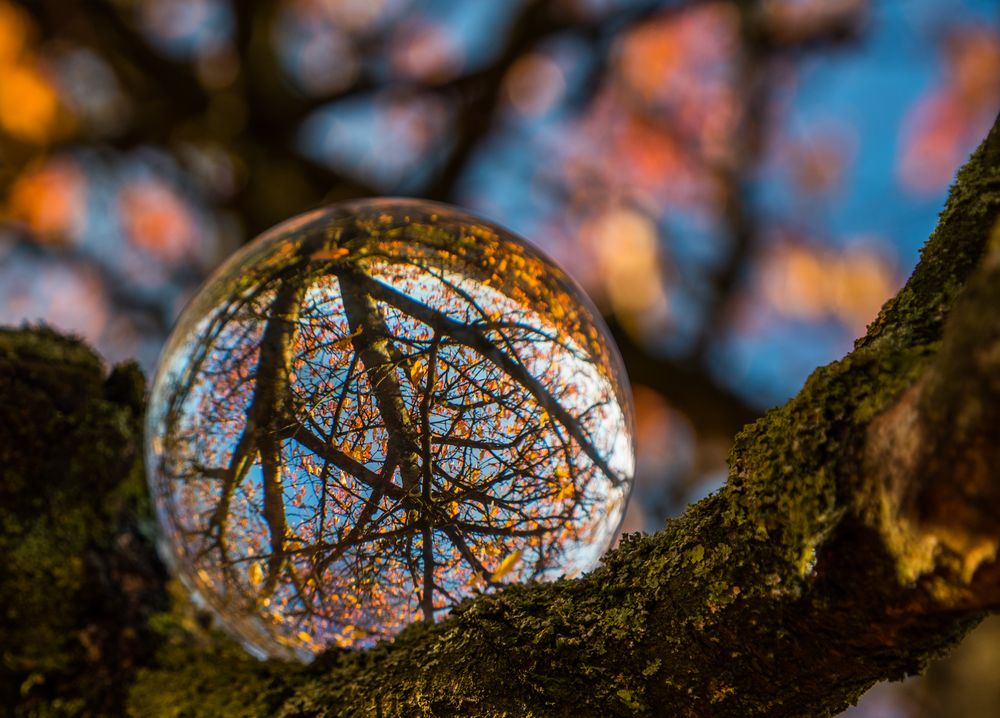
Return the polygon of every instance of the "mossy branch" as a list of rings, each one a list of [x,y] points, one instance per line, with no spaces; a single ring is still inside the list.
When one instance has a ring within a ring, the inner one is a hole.
[[[817,370],[797,397],[744,430],[735,441],[728,484],[653,536],[628,537],[597,571],[580,579],[518,586],[462,604],[443,624],[413,626],[391,643],[362,653],[330,651],[309,666],[257,661],[202,624],[180,596],[168,611],[167,583],[153,552],[138,447],[143,382],[134,367],[119,367],[106,379],[98,359],[82,345],[41,329],[0,333],[0,548],[7,568],[0,575],[1,700],[17,715],[273,715],[292,716],[537,715],[823,716],[836,714],[875,682],[918,672],[1000,602],[1000,311],[1000,128],[998,124],[961,172],[915,273],[846,358]]]

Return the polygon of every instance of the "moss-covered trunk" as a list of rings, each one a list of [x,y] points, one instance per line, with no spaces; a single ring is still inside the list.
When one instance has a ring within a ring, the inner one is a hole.
[[[118,368],[106,379],[97,358],[79,343],[39,330],[0,333],[0,602],[0,697],[15,715],[61,714],[359,716],[470,715],[833,716],[878,680],[914,673],[1000,604],[1000,231],[1000,124],[959,174],[951,198],[913,276],[846,358],[816,371],[797,397],[741,432],[734,444],[728,484],[653,536],[629,537],[594,573],[577,580],[519,586],[463,604],[442,624],[412,626],[393,642],[362,653],[330,651],[308,667],[255,660],[209,628],[179,595],[168,610],[168,585],[153,553],[138,447],[142,383],[134,367]]]

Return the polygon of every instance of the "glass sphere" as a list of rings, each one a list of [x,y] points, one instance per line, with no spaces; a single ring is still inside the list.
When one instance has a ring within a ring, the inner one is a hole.
[[[230,258],[186,307],[164,351],[149,402],[146,432],[149,482],[161,530],[162,552],[179,577],[253,653],[262,656],[310,658],[325,647],[366,647],[416,621],[434,621],[467,596],[510,582],[573,576],[594,567],[619,530],[634,474],[633,408],[620,357],[602,321],[579,287],[551,261],[512,233],[443,204],[386,198],[340,204],[301,215],[268,231]]]

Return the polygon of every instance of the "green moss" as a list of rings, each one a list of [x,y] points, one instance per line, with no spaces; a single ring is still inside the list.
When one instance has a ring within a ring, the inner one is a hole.
[[[885,305],[865,336],[857,342],[861,347],[887,341],[902,345],[926,344],[940,337],[942,326],[955,297],[982,258],[986,242],[1000,206],[1000,125],[995,125],[989,135],[959,172],[936,228],[921,250],[921,260],[904,288]]]
[[[0,575],[0,595],[5,596],[0,621],[0,646],[4,646],[0,671],[0,699],[18,715],[95,715],[111,712],[122,702],[121,687],[113,688],[113,680],[129,675],[129,665],[140,653],[141,616],[140,599],[155,604],[156,569],[151,567],[141,538],[117,527],[137,524],[137,511],[145,511],[145,490],[138,461],[138,422],[142,407],[143,377],[134,366],[120,367],[106,381],[100,359],[82,343],[43,330],[0,331],[0,463],[5,467],[0,494],[0,554],[8,558]],[[130,595],[113,582],[133,578]],[[134,571],[153,571],[146,581]]]
[[[296,675],[301,670],[298,666],[277,662],[262,662],[253,658],[224,635],[190,624],[191,608],[181,603],[172,612],[157,615],[154,620],[159,647],[148,667],[139,670],[129,696],[128,712],[132,715],[176,717],[196,715],[215,716],[237,715],[266,717],[275,715],[278,707],[297,687]]]

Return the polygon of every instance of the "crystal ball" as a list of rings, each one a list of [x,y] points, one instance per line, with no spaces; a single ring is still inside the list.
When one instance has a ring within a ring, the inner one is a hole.
[[[414,200],[382,199],[338,204],[295,217],[262,234],[223,264],[186,307],[165,347],[151,393],[145,429],[148,478],[160,528],[161,553],[189,590],[255,655],[306,660],[327,647],[365,648],[416,621],[435,621],[464,599],[509,582],[575,576],[594,567],[620,528],[634,473],[634,422],[631,395],[619,355],[601,318],[579,287],[553,262],[515,234],[449,206]]]

